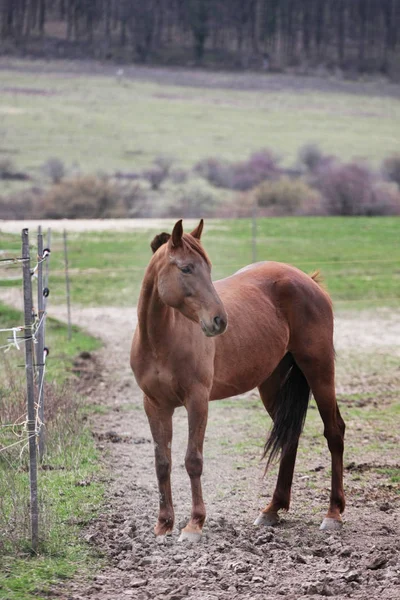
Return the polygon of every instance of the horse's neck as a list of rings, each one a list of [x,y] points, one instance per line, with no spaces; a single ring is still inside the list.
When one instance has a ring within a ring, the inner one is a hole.
[[[138,305],[138,325],[142,342],[144,343],[148,342],[152,347],[161,342],[168,326],[174,318],[173,309],[164,304],[161,300],[158,292],[156,283],[154,278],[150,277],[146,277],[142,287]]]

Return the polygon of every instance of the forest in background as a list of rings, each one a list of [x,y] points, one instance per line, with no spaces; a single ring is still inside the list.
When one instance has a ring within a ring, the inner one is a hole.
[[[124,63],[140,63],[260,69],[274,71],[281,71],[291,67],[304,72],[322,67],[347,73],[367,73],[382,72],[397,80],[400,75],[399,44],[400,4],[398,0],[148,0],[21,0],[0,0],[0,53],[43,58],[93,58]]]

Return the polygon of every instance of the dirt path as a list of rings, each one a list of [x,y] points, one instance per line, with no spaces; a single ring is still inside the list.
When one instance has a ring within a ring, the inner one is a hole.
[[[329,497],[329,458],[321,437],[306,462],[300,460],[295,473],[292,508],[279,527],[258,529],[251,524],[271,494],[275,478],[271,474],[263,481],[263,467],[259,462],[262,437],[257,448],[243,445],[243,451],[237,452],[250,433],[250,413],[254,408],[212,405],[206,440],[203,483],[208,515],[203,542],[195,546],[177,543],[179,528],[184,525],[190,511],[189,481],[183,465],[187,431],[184,408],[177,410],[174,418],[173,469],[172,479],[176,512],[176,530],[166,545],[157,545],[152,532],[157,513],[157,491],[149,429],[141,404],[141,396],[129,368],[129,348],[136,317],[134,309],[97,308],[74,310],[74,322],[103,339],[105,346],[95,357],[102,370],[98,380],[87,390],[91,401],[107,406],[109,410],[105,416],[93,418],[93,428],[110,469],[111,479],[103,514],[83,534],[88,542],[105,554],[107,565],[91,582],[77,580],[55,590],[55,596],[64,600],[119,600],[124,598],[178,600],[186,598],[193,600],[260,600],[334,597],[338,600],[343,598],[395,600],[400,597],[399,528],[399,499],[395,491],[373,480],[366,486],[364,495],[355,494],[356,485],[350,478],[351,469],[363,472],[363,465],[353,465],[346,471],[348,503],[343,531],[328,534],[317,530]],[[379,318],[343,316],[336,321],[336,345],[340,353],[350,345],[354,348],[369,346],[372,352],[391,346],[394,354],[400,355],[400,322],[389,314]],[[66,311],[62,307],[48,311],[54,316],[63,319]],[[376,461],[385,464],[385,458],[380,451]]]
[[[257,452],[243,456],[244,468],[237,464],[237,454],[228,451],[221,452],[221,436],[233,446],[242,440],[245,413],[232,420],[230,409],[212,411],[207,435],[205,455],[204,491],[208,509],[208,518],[203,542],[195,546],[178,544],[178,529],[185,523],[190,511],[189,482],[183,464],[187,432],[184,409],[176,411],[174,426],[173,462],[173,486],[176,509],[176,531],[167,545],[159,546],[154,539],[152,531],[157,512],[157,493],[149,428],[141,406],[141,395],[133,379],[128,362],[130,340],[136,316],[134,310],[111,308],[75,310],[75,322],[103,339],[106,347],[98,354],[104,369],[100,384],[92,391],[91,399],[111,407],[106,418],[95,420],[93,427],[108,458],[112,479],[104,513],[85,534],[86,539],[105,552],[109,564],[90,584],[75,583],[66,585],[65,597],[73,599],[114,600],[123,598],[179,600],[185,598],[207,600],[298,598],[330,596],[369,599],[376,597],[393,600],[400,596],[399,539],[399,513],[379,497],[364,502],[349,502],[343,532],[331,534],[319,532],[318,527],[322,514],[317,508],[327,503],[329,481],[327,469],[318,471],[320,458],[311,457],[309,467],[314,486],[308,485],[309,479],[300,472],[295,475],[293,508],[279,528],[260,530],[253,527],[252,522],[272,491],[273,477],[263,481]],[[338,319],[336,326],[336,344],[339,350],[351,342],[354,346],[400,344],[399,325],[387,315],[386,338],[376,335],[383,322],[357,320],[357,327],[351,317]],[[56,310],[58,317],[63,317],[63,308]]]

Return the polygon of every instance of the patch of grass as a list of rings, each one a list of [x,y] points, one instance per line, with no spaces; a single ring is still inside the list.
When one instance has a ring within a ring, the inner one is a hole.
[[[18,277],[13,277],[15,278],[0,279],[0,287],[6,288],[17,287],[21,287],[22,285],[22,278]]]
[[[385,468],[377,468],[376,470],[377,472],[387,476],[392,483],[400,483],[400,467],[389,467]]]
[[[292,264],[307,272],[320,269],[337,309],[360,308],[375,306],[396,306],[400,298],[399,278],[400,248],[398,241],[399,218],[375,218],[325,217],[303,218],[291,218],[259,219],[257,225],[257,260],[273,260]],[[130,232],[120,232],[70,233],[68,241],[72,304],[134,306],[137,301],[144,272],[151,257],[150,242],[160,227]],[[213,278],[218,279],[229,275],[252,261],[251,220],[245,219],[232,221],[208,220],[202,241],[213,263]],[[50,266],[50,302],[65,303],[65,285],[62,237],[55,232],[52,237],[52,252]],[[172,229],[172,221],[162,229]],[[193,222],[188,221],[184,226],[189,229]],[[0,246],[4,234],[0,233]]]
[[[101,341],[84,333],[77,327],[73,325],[71,340],[68,340],[68,334],[66,326],[60,322],[51,318],[46,318],[46,345],[50,351],[49,359],[46,363],[47,380],[59,383],[64,382],[67,374],[70,373],[74,358],[81,352],[86,351],[90,352],[98,349],[101,345]],[[6,328],[24,325],[24,318],[22,313],[0,302],[0,328]],[[22,346],[20,352],[13,350],[13,355],[18,364],[24,363],[24,350]],[[2,333],[0,339],[0,345],[7,344],[7,333]],[[21,371],[21,377],[23,377],[22,369]],[[1,372],[0,374],[0,385],[1,383]]]
[[[0,454],[0,597],[9,600],[24,600],[47,597],[52,585],[79,572],[87,575],[99,565],[99,557],[79,536],[79,528],[95,517],[102,504],[105,485],[103,472],[93,438],[82,417],[86,411],[84,403],[65,383],[74,358],[81,350],[93,350],[99,347],[100,342],[75,329],[71,342],[67,340],[67,327],[49,318],[46,329],[47,343],[53,349],[47,362],[45,402],[46,428],[46,452],[43,465],[38,474],[40,548],[38,556],[32,556],[30,549],[28,518],[29,504],[28,460],[26,450],[20,455],[22,445],[14,446]],[[0,375],[0,445],[4,447],[18,440],[8,426],[16,417],[25,414],[25,392],[24,369],[19,367],[25,362],[23,352],[11,349]],[[0,327],[22,324],[23,316],[17,311],[0,303]]]
[[[107,406],[102,405],[98,404],[85,403],[85,405],[83,409],[84,414],[87,415],[97,414],[102,415],[108,414],[110,412],[110,408]]]

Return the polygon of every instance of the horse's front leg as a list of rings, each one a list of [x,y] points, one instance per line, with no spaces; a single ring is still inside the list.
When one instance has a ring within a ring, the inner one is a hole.
[[[209,394],[202,391],[191,395],[190,399],[186,402],[186,406],[188,414],[188,445],[185,460],[186,469],[190,478],[192,495],[192,509],[190,521],[182,531],[179,540],[182,541],[186,540],[196,542],[201,540],[202,530],[206,517],[206,511],[202,495],[201,478],[203,467],[203,445],[207,422]]]
[[[154,442],[156,475],[157,475],[159,490],[159,514],[157,522],[154,529],[156,536],[163,536],[172,532],[174,521],[174,512],[172,500],[172,496],[170,476],[171,470],[172,419],[174,408],[169,406],[161,406],[145,396],[144,399],[144,406],[149,422]]]

